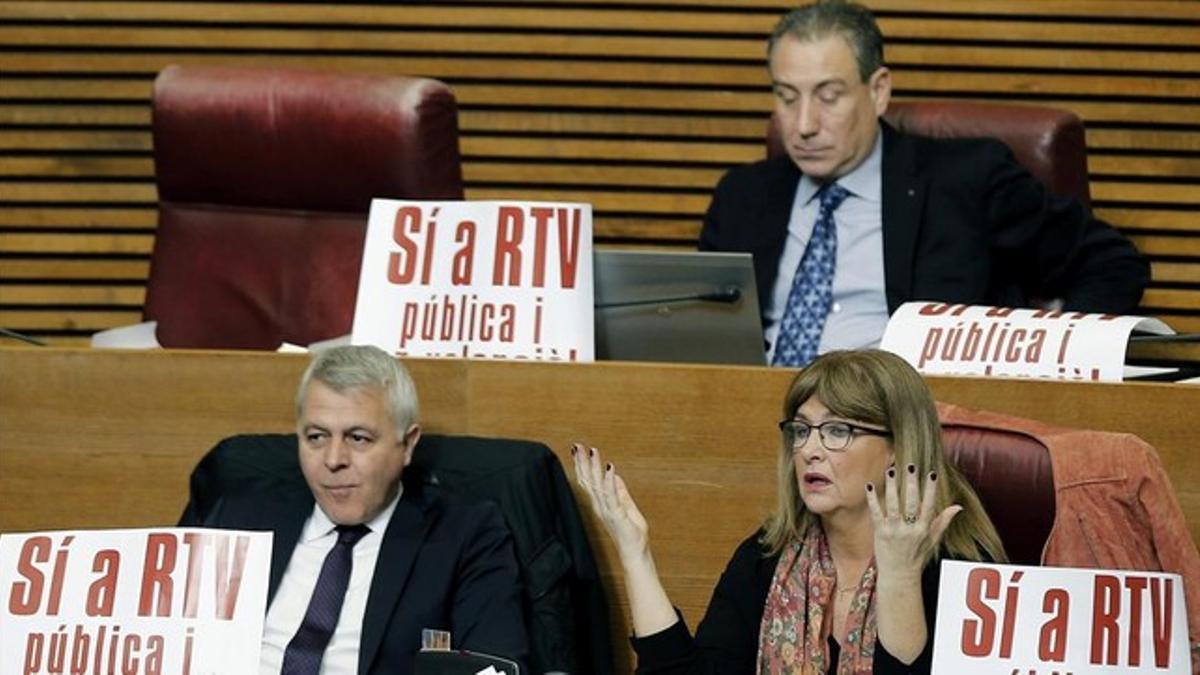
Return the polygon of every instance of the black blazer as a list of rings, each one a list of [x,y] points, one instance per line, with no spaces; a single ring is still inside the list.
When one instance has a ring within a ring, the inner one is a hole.
[[[487,501],[497,505],[512,535],[523,591],[523,612],[529,639],[528,665],[536,672],[562,671],[584,675],[609,675],[614,672],[609,625],[592,617],[608,617],[607,602],[580,513],[557,457],[542,443],[507,439],[424,434],[404,475],[406,485],[434,483],[468,501]],[[250,434],[224,438],[202,459],[190,476],[190,500],[179,524],[204,525],[220,500],[229,500],[233,495],[290,494],[287,499],[301,502],[295,508],[306,514],[312,509],[312,498],[299,467],[295,434]]]
[[[489,502],[463,503],[421,480],[405,480],[405,488],[383,538],[363,620],[358,675],[408,675],[413,673],[413,658],[420,647],[422,629],[431,628],[450,631],[454,647],[515,659],[526,673],[527,641],[521,610],[518,574],[511,536],[495,506]],[[282,489],[275,492],[227,495],[218,500],[203,522],[203,526],[234,529],[267,530],[274,532],[268,604],[272,601],[314,502],[307,490]]]
[[[637,675],[755,675],[762,616],[779,556],[764,556],[758,540],[759,532],[741,542],[718,582],[705,614],[693,639],[682,619],[663,631],[646,637],[631,639],[637,658]],[[934,560],[924,569],[921,583],[929,639],[922,653],[911,665],[904,665],[877,642],[873,662],[873,675],[927,675],[931,669],[935,619],[940,578],[940,561]],[[836,661],[831,658],[830,672],[836,671]]]
[[[1026,306],[1035,299],[1063,298],[1067,310],[1126,313],[1136,308],[1149,277],[1149,267],[1129,241],[1109,225],[1097,219],[1078,200],[1055,197],[1017,163],[1004,143],[990,139],[934,139],[900,133],[882,122],[882,218],[886,296],[889,314],[906,301],[925,300],[957,303]],[[787,155],[732,169],[719,182],[706,216],[699,243],[699,249],[753,253],[760,305],[767,307],[786,237],[790,212],[801,174]]]

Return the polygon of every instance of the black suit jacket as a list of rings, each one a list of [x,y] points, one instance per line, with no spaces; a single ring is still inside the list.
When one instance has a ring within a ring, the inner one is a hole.
[[[762,618],[779,555],[764,556],[759,540],[760,532],[741,542],[718,582],[705,614],[693,638],[682,619],[659,633],[630,640],[638,658],[636,675],[751,675],[755,674]],[[922,592],[928,639],[925,648],[913,664],[905,665],[889,653],[880,643],[876,643],[872,673],[876,675],[922,675],[930,672],[941,563],[936,559],[925,567],[922,576]],[[830,674],[836,671],[836,661],[831,650]]]
[[[957,303],[1026,306],[1035,299],[1063,298],[1065,309],[1094,312],[1126,313],[1136,308],[1149,277],[1149,267],[1129,241],[1109,225],[1097,219],[1077,200],[1054,197],[1017,162],[1003,142],[989,139],[934,139],[899,133],[882,122],[882,224],[886,295],[889,313],[908,300],[927,300]],[[760,301],[764,310],[770,299],[786,238],[790,212],[801,174],[790,158],[783,156],[732,169],[720,180],[706,216],[699,244],[702,250],[752,252]]]
[[[404,492],[385,531],[363,619],[358,675],[407,675],[413,672],[413,657],[420,647],[422,629],[430,628],[450,631],[454,647],[515,659],[526,671],[527,641],[521,610],[517,568],[510,535],[497,508],[489,502],[462,503],[421,480],[406,480]],[[272,601],[314,502],[309,492],[291,489],[268,493],[232,495],[220,499],[205,519],[204,526],[234,529],[271,530],[274,534],[268,603]]]

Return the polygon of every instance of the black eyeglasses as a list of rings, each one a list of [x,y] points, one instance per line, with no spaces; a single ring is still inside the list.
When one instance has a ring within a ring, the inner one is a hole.
[[[892,435],[888,430],[868,427],[842,421],[828,421],[818,425],[813,425],[803,421],[795,420],[782,420],[778,425],[782,433],[785,446],[794,449],[802,447],[807,441],[813,429],[817,429],[820,441],[823,447],[830,451],[840,451],[845,449],[852,441],[856,434],[890,437]]]

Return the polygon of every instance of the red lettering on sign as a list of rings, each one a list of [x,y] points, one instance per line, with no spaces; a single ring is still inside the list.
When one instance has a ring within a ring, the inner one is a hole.
[[[497,234],[493,266],[493,284],[497,286],[520,286],[520,278],[522,258],[519,246],[523,238],[524,213],[520,208],[509,206],[500,206],[498,212]]]
[[[1042,612],[1047,613],[1053,613],[1052,618],[1043,625],[1039,633],[1038,657],[1045,661],[1054,661],[1061,662],[1065,659],[1066,651],[1066,639],[1068,634],[1070,597],[1066,590],[1055,588],[1047,591],[1043,597]]]
[[[142,581],[138,612],[139,616],[170,616],[172,603],[173,581],[170,576],[174,569],[176,561],[177,543],[175,536],[163,533],[153,533],[148,536],[142,575]]]
[[[36,567],[35,563],[46,563],[49,559],[51,540],[44,536],[35,536],[26,540],[22,547],[17,564],[17,573],[27,581],[15,581],[10,589],[9,602],[9,612],[14,615],[30,615],[36,613],[40,605],[45,578],[41,571]]]
[[[1120,613],[1120,581],[1111,575],[1097,575],[1094,581],[1092,635],[1091,640],[1090,663],[1097,665],[1117,665],[1118,659],[1119,633],[1116,621]]]
[[[977,568],[970,571],[968,576],[966,592],[966,608],[979,619],[967,619],[963,621],[961,643],[962,653],[972,657],[984,657],[989,655],[993,650],[996,619],[994,612],[983,599],[995,600],[999,598],[1000,575],[995,569]]]

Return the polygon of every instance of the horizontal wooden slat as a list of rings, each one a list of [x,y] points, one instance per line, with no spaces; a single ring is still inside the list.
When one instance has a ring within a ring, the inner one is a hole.
[[[644,115],[623,110],[601,113],[581,111],[503,110],[477,110],[462,101],[459,116],[460,127],[465,133],[493,131],[547,133],[643,134],[756,139],[762,138],[770,108],[770,99],[765,99],[764,108],[736,117],[717,116],[698,109],[677,114]],[[149,128],[148,88],[146,102],[128,103],[65,103],[52,105],[35,103],[0,103],[0,125],[75,126],[119,126]],[[1090,123],[1149,120],[1159,124],[1197,124],[1197,113],[1194,105],[1080,100],[1070,101],[1012,99],[1012,103],[1037,104],[1071,110]],[[64,81],[64,90],[69,90],[70,81]],[[918,96],[906,100],[922,100]]]
[[[20,207],[6,206],[0,209],[0,227],[42,228],[113,228],[147,230],[155,227],[157,220],[157,212],[155,207],[139,208],[91,208],[72,205],[66,206],[56,205],[52,207]]]
[[[1141,230],[1164,230],[1186,232],[1196,232],[1200,237],[1200,213],[1193,210],[1168,210],[1098,207],[1095,211],[1097,216],[1111,223],[1119,225],[1124,229]]]
[[[1088,129],[1086,134],[1088,147],[1094,150],[1112,149],[1127,150],[1158,150],[1172,152],[1186,152],[1193,153],[1200,152],[1200,131],[1149,130],[1133,129]]]
[[[1150,288],[1145,291],[1142,302],[1143,306],[1164,309],[1183,309],[1200,311],[1200,289],[1190,290],[1155,288]]]
[[[41,183],[40,182],[0,182],[0,201],[17,201],[22,202],[53,201],[62,203],[81,202],[134,203],[155,204],[157,199],[155,186],[151,183],[86,183],[82,182],[60,183]]]
[[[11,280],[102,280],[145,281],[149,271],[148,261],[127,260],[59,259],[35,258],[28,259],[12,258],[2,258],[0,262],[0,279]]]
[[[29,131],[0,129],[0,151],[52,150],[60,152],[69,151],[125,151],[148,152],[153,148],[149,131],[107,130],[64,130],[54,129]]]
[[[152,251],[153,235],[141,234],[72,234],[10,233],[0,232],[0,254],[58,253],[83,254],[103,253],[108,254],[132,254],[147,255]]]
[[[44,310],[20,309],[16,310],[0,309],[0,324],[13,330],[25,333],[35,330],[80,330],[93,331],[138,323],[142,320],[141,310],[115,310],[111,311],[93,310]]]
[[[1132,183],[1092,180],[1091,185],[1092,198],[1099,201],[1128,201],[1159,204],[1173,204],[1183,206],[1200,206],[1200,187],[1194,184]]]
[[[1134,7],[1124,0],[977,0],[972,2],[952,5],[953,13],[960,15],[1010,15],[1064,17],[1077,16],[1086,17],[1095,15],[1141,19],[1156,19],[1161,20],[1194,18],[1194,0],[1140,0]],[[732,9],[739,11],[768,11],[773,16],[795,6],[794,0],[639,0],[638,5],[645,8],[677,9],[681,8]],[[877,12],[900,12],[918,14],[932,10],[927,0],[874,0],[870,6]],[[475,0],[475,4],[493,5],[502,7],[528,5],[543,7],[550,5],[569,7],[573,5],[596,5],[595,0]],[[43,6],[31,11],[26,17],[64,17],[64,12],[76,9],[80,2],[51,1],[38,3]],[[127,8],[117,16],[126,17],[142,17],[134,3],[107,3]],[[11,1],[0,3],[0,15],[19,3]],[[220,6],[210,2],[210,7]]]
[[[722,174],[722,169],[697,168],[649,167],[614,165],[596,165],[526,164],[515,162],[477,160],[464,165],[464,179],[469,185],[475,183],[527,184],[604,185],[652,185],[665,189],[690,189],[711,190]]]
[[[604,9],[539,7],[526,9],[515,7],[499,11],[490,7],[429,6],[373,7],[371,12],[363,12],[359,7],[321,4],[296,5],[288,12],[287,21],[294,24],[323,23],[374,25],[381,23],[429,28],[446,27],[490,29],[500,26],[511,28],[554,28],[578,30],[620,30],[632,32],[698,32],[722,34],[739,33],[768,34],[778,12],[718,12]],[[0,3],[0,16],[12,18],[77,20],[121,20],[184,21],[215,25],[235,25],[239,23],[274,23],[280,19],[277,7],[261,3],[116,3],[112,2],[16,3]],[[885,34],[894,38],[936,34],[957,39],[1060,42],[1064,37],[1063,22],[1035,22],[894,17],[882,16],[879,23]],[[1079,30],[1079,36],[1089,42],[1103,44],[1167,44],[1188,46],[1200,43],[1200,28],[1186,23],[1175,25],[1086,25]]]
[[[414,56],[400,55],[383,58],[331,55],[322,57],[320,62],[344,69],[366,72],[419,74],[451,81],[484,78],[493,82],[541,80],[622,84],[653,84],[675,86],[683,82],[699,89],[733,87],[767,87],[769,80],[763,65],[722,65],[655,61],[611,63],[574,59],[539,59],[474,57]],[[909,66],[893,67],[893,77],[901,89],[931,92],[1021,92],[1046,96],[1077,95],[1110,95],[1116,89],[1124,96],[1194,98],[1200,91],[1200,81],[1182,78],[1109,75],[951,71],[925,71]],[[268,64],[298,66],[312,65],[309,55],[219,55],[164,53],[18,53],[0,53],[0,69],[36,73],[141,73],[151,76],[172,63],[215,65]]]
[[[146,157],[122,157],[83,155],[31,156],[0,156],[0,177],[11,176],[33,177],[42,176],[95,178],[104,177],[129,177],[153,180],[154,176],[153,159]],[[0,187],[0,195],[5,191]]]
[[[762,150],[757,145],[742,143],[689,142],[669,142],[645,140],[634,143],[624,140],[600,140],[561,138],[522,138],[473,136],[460,139],[463,156],[488,157],[526,157],[568,159],[609,159],[663,161],[703,161],[729,165],[762,159]]]
[[[1140,252],[1145,255],[1162,256],[1177,256],[1200,257],[1200,236],[1188,236],[1175,237],[1133,234],[1129,237],[1135,244]]]
[[[472,106],[541,107],[545,109],[569,110],[620,107],[611,112],[625,114],[638,111],[678,111],[695,115],[699,111],[761,115],[764,123],[772,104],[769,92],[722,92],[687,90],[666,91],[625,87],[589,87],[562,85],[542,86],[507,83],[503,86],[459,81],[453,87],[460,105],[468,109]],[[149,102],[152,77],[147,74],[137,79],[92,79],[77,77],[0,78],[0,99],[11,102],[44,100],[67,101],[112,101]],[[1012,103],[1048,105],[1075,111],[1086,118],[1089,112],[1104,120],[1162,121],[1195,124],[1194,108],[1181,104],[1118,103],[1098,101],[1074,101],[1048,97],[1029,96],[1027,92],[1018,92],[1018,96],[1007,100]],[[936,95],[915,96],[901,87],[897,93],[897,99],[940,98]],[[318,67],[338,70],[333,64],[321,63]],[[979,100],[979,95],[964,97],[970,100]]]
[[[1093,174],[1152,177],[1164,177],[1200,179],[1200,157],[1165,157],[1151,156],[1105,155],[1097,152],[1089,154],[1088,161],[1089,170]]]
[[[674,213],[698,213],[708,206],[709,195],[671,194],[663,194],[548,189],[527,189],[522,191],[522,198],[537,201],[558,201],[591,203],[596,211],[676,214]],[[510,199],[513,194],[512,190],[481,188],[470,189],[469,199],[489,200]]]
[[[1156,261],[1152,263],[1152,278],[1157,282],[1186,283],[1200,285],[1200,260],[1189,263]]]
[[[733,38],[587,35],[567,36],[543,33],[509,33],[489,35],[485,41],[473,33],[425,31],[314,29],[229,29],[225,27],[162,28],[149,25],[133,32],[127,27],[88,26],[0,26],[0,46],[52,48],[57,47],[106,49],[189,49],[199,51],[274,51],[414,53],[429,52],[447,56],[483,53],[505,60],[518,56],[552,54],[559,57],[610,57],[615,53],[627,58],[657,58],[749,61],[761,69],[763,57],[762,39],[758,36]],[[1186,53],[1165,61],[1157,51],[1099,51],[1095,49],[1005,47],[896,44],[887,46],[886,57],[892,66],[992,67],[1001,62],[1014,69],[1054,69],[1175,72],[1187,74],[1200,70],[1200,53]]]
[[[757,141],[720,143],[710,142],[661,142],[653,141],[630,143],[625,140],[601,140],[547,137],[496,137],[473,135],[460,139],[464,155],[515,157],[519,156],[598,159],[609,158],[672,161],[705,161],[726,164],[754,161],[764,156],[762,146]],[[152,150],[150,135],[144,131],[108,130],[0,130],[0,151],[116,151],[146,153]],[[1093,150],[1120,149],[1200,152],[1200,130],[1189,132],[1124,130],[1088,130],[1088,143]]]
[[[119,126],[149,127],[151,119],[149,107],[143,103],[98,105],[94,104],[67,104],[11,103],[0,101],[0,125],[11,126],[27,125],[84,126],[112,125]]]
[[[145,288],[132,286],[104,286],[48,284],[0,284],[0,305],[122,305],[140,308],[144,300]]]

